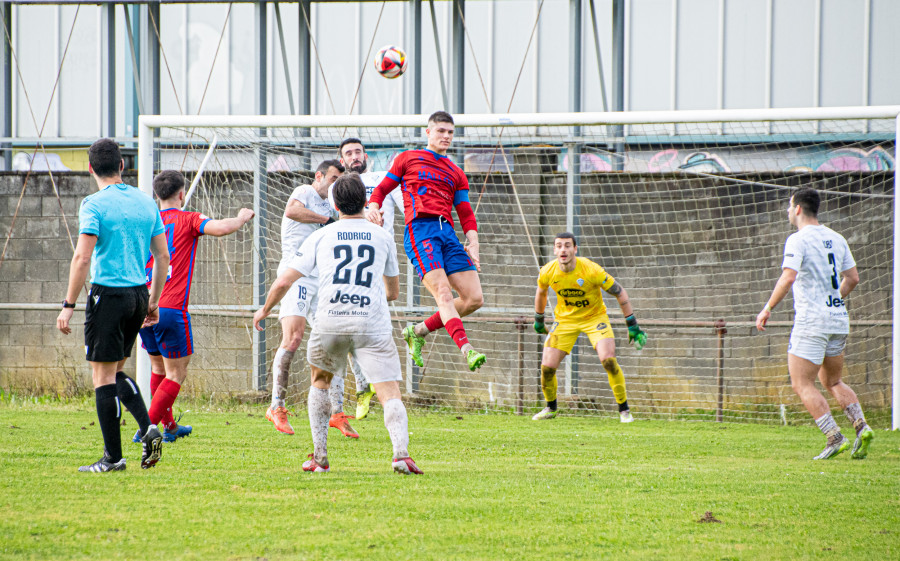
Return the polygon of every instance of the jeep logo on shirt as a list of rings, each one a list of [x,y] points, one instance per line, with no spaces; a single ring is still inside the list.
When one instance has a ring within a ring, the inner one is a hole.
[[[579,289],[566,288],[559,291],[558,292],[559,295],[567,298],[570,297],[582,297],[586,294],[583,290]]]
[[[371,303],[371,299],[367,296],[361,296],[357,294],[351,295],[337,291],[334,296],[329,302],[333,304],[336,303],[357,305],[360,307],[366,307]]]

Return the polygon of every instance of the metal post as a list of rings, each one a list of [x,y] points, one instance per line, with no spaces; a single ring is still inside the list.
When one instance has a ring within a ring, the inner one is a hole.
[[[309,115],[313,112],[311,106],[312,92],[311,43],[310,31],[307,20],[310,16],[310,0],[300,0],[299,28],[298,39],[298,78],[299,102],[297,114],[304,115]],[[300,149],[300,169],[312,171],[311,155],[307,146]],[[303,128],[298,131],[299,138],[310,138],[310,128]]]
[[[569,112],[582,112],[582,59],[583,55],[582,48],[582,0],[570,0],[569,27],[569,71],[570,79],[569,102]],[[573,136],[580,136],[580,127],[573,127]]]
[[[601,54],[599,33],[597,25],[596,13],[594,0],[589,0],[589,5],[590,9],[595,51],[598,68],[598,75],[600,82],[600,89],[602,105],[602,110],[605,112],[609,110],[608,107],[606,87]]]
[[[612,80],[613,84],[612,93],[612,110],[619,112],[624,111],[624,68],[625,48],[624,17],[626,8],[624,0],[613,0]],[[622,171],[624,167],[624,153],[625,147],[624,142],[617,141],[613,148],[618,156],[615,160],[614,166],[617,171]],[[613,137],[619,139],[624,137],[624,126],[616,125],[610,128]]]
[[[0,25],[4,30],[0,39],[0,93],[3,118],[0,132],[0,136],[7,138],[12,138],[12,94],[13,90],[12,73],[12,50],[10,42],[7,38],[12,38],[11,19],[12,5],[7,3],[0,3]],[[9,171],[12,167],[12,144],[4,141],[0,146],[0,154],[2,154],[3,169]]]
[[[411,77],[408,73],[406,79],[410,89],[408,112],[412,114],[421,114],[422,82],[422,64],[421,60],[422,56],[422,0],[409,0],[412,24],[411,25],[411,37],[407,44],[409,50],[408,54],[412,62]]]
[[[566,188],[566,225],[567,231],[572,232],[578,239],[580,232],[580,222],[578,218],[578,208],[580,204],[580,179],[581,146],[573,142],[566,144],[567,155]],[[577,340],[566,362],[565,375],[565,387],[568,395],[577,394],[579,385],[579,346]]]
[[[130,94],[125,96],[125,133],[132,136],[139,134],[138,127],[139,115],[144,114],[143,91],[141,84],[141,61],[139,56],[141,41],[140,27],[141,17],[139,5],[123,5],[126,32],[129,43],[129,56],[125,58],[125,71],[126,77],[123,83],[127,83]]]
[[[465,110],[465,63],[465,29],[462,18],[465,14],[465,0],[453,0],[451,6],[452,12],[451,16],[453,37],[451,44],[452,51],[451,60],[451,107],[450,112],[454,114],[463,114]]]
[[[723,422],[723,412],[725,388],[724,377],[724,348],[725,334],[727,334],[726,323],[724,319],[717,319],[715,323],[715,331],[717,335],[717,368],[716,373],[718,393],[717,401],[716,422]]]
[[[101,71],[105,88],[102,94],[102,106],[106,108],[106,125],[103,134],[113,139],[116,135],[116,94],[117,90],[116,71],[116,47],[115,4],[110,2],[102,5],[102,24],[101,35],[104,39],[104,50],[101,54]]]
[[[257,164],[253,177],[253,209],[257,217],[253,222],[253,234],[251,263],[253,274],[253,303],[255,309],[264,305],[267,293],[266,271],[267,267],[267,246],[264,230],[267,223],[267,189],[268,185],[267,166],[267,149],[261,142],[256,151]],[[265,390],[267,386],[267,368],[265,331],[261,332],[253,329],[252,345],[253,359],[253,374],[252,381],[254,390]],[[276,321],[270,321],[269,325],[274,325]]]
[[[893,271],[892,342],[892,430],[900,429],[900,305],[897,304],[900,300],[900,205],[895,197],[894,201],[893,248]],[[895,163],[900,155],[900,114],[895,119]],[[894,174],[894,193],[897,193],[900,186],[899,172],[895,169]]]
[[[514,320],[517,331],[518,355],[518,369],[516,399],[516,413],[521,416],[524,412],[524,388],[525,384],[524,339],[525,328],[529,321],[524,317],[518,317]]]

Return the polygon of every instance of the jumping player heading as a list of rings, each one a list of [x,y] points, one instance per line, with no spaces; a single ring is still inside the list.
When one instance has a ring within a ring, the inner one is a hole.
[[[469,201],[469,186],[465,173],[446,156],[455,131],[452,115],[440,110],[429,117],[426,132],[428,142],[425,150],[408,150],[397,156],[386,176],[370,196],[366,218],[379,225],[383,224],[382,204],[389,193],[402,184],[405,219],[405,250],[418,275],[435,299],[439,311],[419,324],[405,328],[403,334],[415,363],[423,367],[421,352],[427,334],[443,326],[466,357],[469,369],[473,371],[485,363],[485,355],[476,351],[469,342],[460,318],[471,314],[484,304],[478,272],[480,268],[477,223]],[[453,229],[451,206],[455,208],[468,243],[466,248],[459,241]],[[460,295],[454,300],[451,288]]]

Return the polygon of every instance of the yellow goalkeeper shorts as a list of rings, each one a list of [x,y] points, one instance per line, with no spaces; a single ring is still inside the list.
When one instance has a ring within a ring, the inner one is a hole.
[[[546,339],[544,346],[560,350],[566,353],[570,353],[580,333],[586,333],[593,349],[600,340],[615,337],[607,314],[600,314],[581,321],[570,321],[554,322]]]

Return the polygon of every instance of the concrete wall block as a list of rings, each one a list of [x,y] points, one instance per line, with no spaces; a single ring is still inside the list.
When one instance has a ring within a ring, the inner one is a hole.
[[[41,302],[41,287],[40,283],[30,282],[9,282],[9,289],[10,297],[14,302],[27,303]]]
[[[26,223],[25,235],[29,238],[46,238],[55,239],[60,237],[60,219],[55,217],[39,218],[34,217],[28,220]]]
[[[7,247],[3,266],[5,269],[7,260],[23,260],[42,259],[41,247],[38,240],[14,235]],[[24,226],[25,222],[19,224]]]
[[[59,269],[57,261],[39,260],[34,260],[26,261],[25,266],[25,280],[38,282],[47,281],[55,281],[59,280]]]
[[[23,280],[25,277],[25,261],[17,259],[12,259],[6,258],[0,267],[0,283],[6,282]]]
[[[65,299],[68,286],[68,281],[62,281],[55,282],[41,282],[41,302],[46,303],[50,303],[61,302],[64,297]]]
[[[39,325],[29,324],[17,326],[13,329],[11,329],[8,341],[10,345],[17,346],[27,346],[31,345],[36,346],[41,345],[43,340],[42,327]]]
[[[54,239],[44,239],[39,241],[41,248],[43,259],[50,260],[64,261],[66,264],[70,263],[74,250],[63,228],[60,238]],[[78,235],[77,231],[73,226],[72,230],[72,244],[77,245]],[[70,224],[70,228],[74,225]]]
[[[14,214],[20,218],[27,217],[39,217],[42,213],[42,204],[41,197],[29,194],[31,190],[26,190],[26,194],[21,199],[21,201],[18,200],[18,192],[13,199],[8,201],[8,210],[11,215]]]

